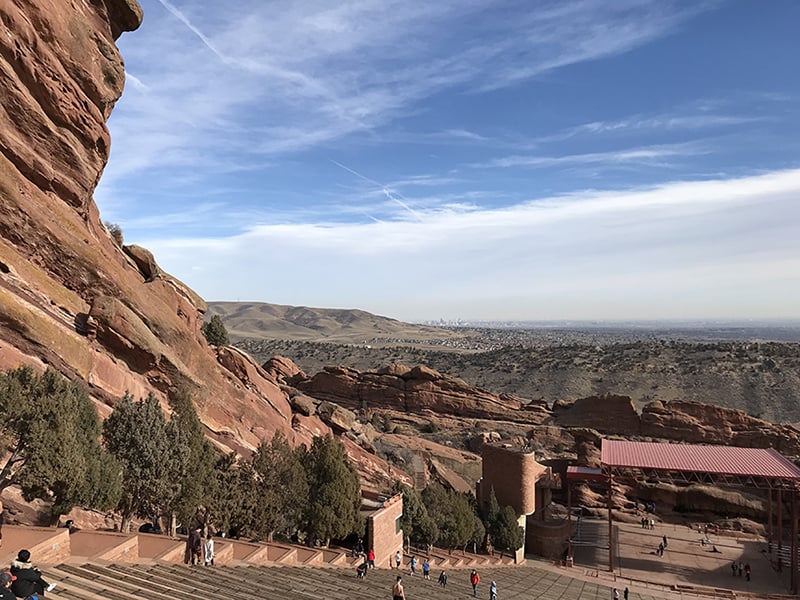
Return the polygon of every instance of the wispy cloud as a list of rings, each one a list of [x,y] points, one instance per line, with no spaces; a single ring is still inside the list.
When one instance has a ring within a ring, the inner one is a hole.
[[[679,157],[696,156],[710,151],[695,143],[679,143],[676,144],[649,146],[602,152],[576,154],[556,156],[526,155],[515,155],[492,159],[488,162],[472,165],[480,168],[497,167],[503,168],[518,167],[529,167],[534,168],[581,165],[605,165],[610,167],[629,164],[634,164],[656,166],[670,166],[668,159]]]
[[[459,87],[468,90],[510,85],[550,69],[620,53],[672,31],[697,11],[671,2],[628,0],[607,6],[584,2],[530,6],[509,0],[420,2],[357,0],[333,8],[321,0],[298,3],[286,1],[266,4],[256,0],[243,0],[214,14],[178,0],[150,0],[143,29],[120,40],[133,83],[111,120],[115,154],[105,184],[153,165],[220,164],[219,157],[236,152],[240,160],[259,160],[262,156],[293,152],[334,142],[352,134],[369,132],[417,109],[416,103],[444,89]],[[463,140],[482,141],[482,134],[454,127],[444,133]],[[254,138],[244,144],[232,132],[252,126]],[[473,35],[455,35],[454,24]]]
[[[800,239],[795,233],[800,211],[795,200],[800,190],[800,169],[740,179],[677,183],[635,190],[576,193],[525,202],[503,208],[424,212],[424,218],[332,224],[258,225],[239,235],[225,238],[153,238],[145,241],[168,270],[192,274],[188,282],[209,298],[230,299],[230,289],[243,298],[267,298],[278,303],[356,306],[404,318],[432,318],[440,307],[446,315],[493,318],[541,318],[735,316],[796,315],[794,300],[800,293]],[[262,277],[251,256],[271,256]],[[413,281],[398,274],[413,273]],[[406,293],[413,283],[415,294]]]

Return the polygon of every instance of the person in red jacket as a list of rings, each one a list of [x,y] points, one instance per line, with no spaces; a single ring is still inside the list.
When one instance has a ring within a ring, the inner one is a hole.
[[[477,593],[478,585],[480,582],[480,577],[476,570],[472,570],[470,577],[470,583],[472,584],[473,592],[473,596],[477,598]]]
[[[374,549],[370,548],[367,554],[367,563],[369,567],[374,569],[375,567],[375,554]]]

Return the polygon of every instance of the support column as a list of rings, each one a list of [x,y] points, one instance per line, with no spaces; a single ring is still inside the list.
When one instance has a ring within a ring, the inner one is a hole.
[[[777,529],[778,547],[779,551],[782,547],[783,532],[782,505],[782,489],[778,487],[777,494]]]
[[[772,550],[773,534],[773,510],[772,512],[773,493],[772,488],[767,488],[767,497],[768,501],[767,505],[768,511],[768,547],[770,554]]]
[[[568,520],[571,528],[571,510],[572,506],[571,501],[571,483],[568,478],[566,482],[567,488],[567,502],[568,516]]]
[[[607,498],[608,514],[608,529],[609,551],[609,560],[608,564],[610,573],[614,571],[613,559],[614,551],[612,517],[612,491],[613,479],[611,474],[609,471],[608,480],[608,494]]]
[[[791,492],[791,549],[790,553],[791,559],[791,574],[790,578],[792,594],[797,594],[798,590],[798,565],[797,538],[798,534],[797,511],[797,491],[793,489]]]

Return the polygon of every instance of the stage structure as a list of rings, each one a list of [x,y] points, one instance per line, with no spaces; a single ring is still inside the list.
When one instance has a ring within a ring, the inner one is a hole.
[[[601,468],[567,467],[568,514],[571,519],[571,485],[573,481],[590,482],[605,482],[608,490],[607,498],[609,537],[609,570],[614,571],[614,541],[612,529],[612,512],[611,491],[614,483],[636,484],[642,482],[680,484],[734,485],[767,490],[768,506],[768,537],[770,549],[775,541],[780,552],[783,544],[782,509],[784,498],[788,493],[791,508],[790,575],[791,593],[798,594],[798,494],[800,490],[800,468],[773,449],[742,448],[725,446],[640,442],[602,439],[601,445]],[[773,539],[773,513],[776,517],[777,540]],[[777,510],[773,512],[773,500]]]

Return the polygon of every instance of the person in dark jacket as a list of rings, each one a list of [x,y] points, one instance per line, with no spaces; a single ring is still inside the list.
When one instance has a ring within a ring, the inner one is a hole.
[[[33,594],[40,595],[44,595],[45,591],[50,591],[56,587],[56,584],[49,584],[43,579],[39,570],[34,567],[30,561],[30,553],[27,549],[19,550],[17,559],[12,561],[10,567],[11,574],[17,578],[11,583],[11,589],[18,598],[23,598]]]
[[[14,594],[10,588],[12,583],[16,578],[8,572],[2,572],[0,575],[0,600],[17,600]]]

